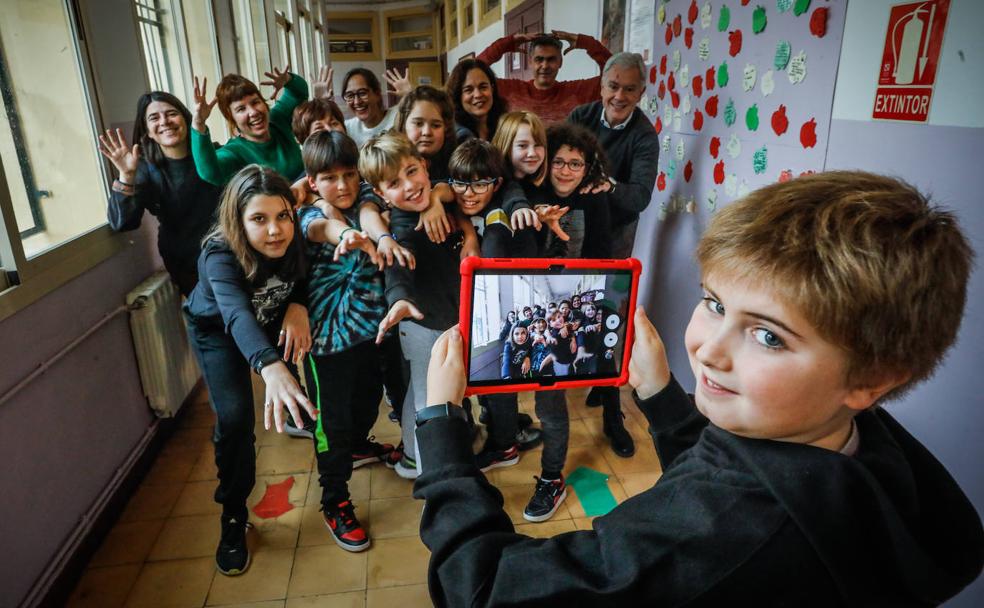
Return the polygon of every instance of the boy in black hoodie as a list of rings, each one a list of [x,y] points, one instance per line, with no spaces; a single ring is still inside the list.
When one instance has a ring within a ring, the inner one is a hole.
[[[664,471],[655,486],[593,521],[593,529],[538,540],[515,533],[499,493],[472,467],[463,422],[426,408],[417,416],[423,468],[414,496],[427,500],[420,536],[431,551],[429,586],[435,605],[669,605],[920,606],[941,604],[979,576],[984,560],[984,533],[979,515],[944,467],[880,406],[930,376],[958,335],[973,253],[952,214],[933,208],[917,190],[894,179],[861,172],[827,172],[768,186],[717,213],[697,248],[704,289],[684,339],[697,386],[689,397],[671,375],[661,340],[641,309],[635,312],[636,335],[629,370],[639,407],[647,418]],[[458,401],[464,389],[460,336],[453,328],[436,343],[429,376],[428,403]]]

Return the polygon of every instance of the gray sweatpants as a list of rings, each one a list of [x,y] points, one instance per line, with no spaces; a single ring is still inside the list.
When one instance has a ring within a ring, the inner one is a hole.
[[[404,356],[410,363],[410,382],[402,413],[402,437],[404,444],[405,453],[410,454],[417,460],[419,469],[419,455],[416,449],[415,428],[415,413],[426,406],[427,372],[432,347],[444,331],[429,329],[410,321],[402,321],[399,325],[400,341]]]

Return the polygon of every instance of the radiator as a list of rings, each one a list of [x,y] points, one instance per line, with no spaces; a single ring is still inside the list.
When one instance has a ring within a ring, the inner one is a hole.
[[[181,308],[181,296],[165,272],[160,272],[148,278],[126,296],[126,303],[130,313],[130,324],[143,390],[150,406],[159,418],[174,417],[200,377],[193,352],[189,344]]]

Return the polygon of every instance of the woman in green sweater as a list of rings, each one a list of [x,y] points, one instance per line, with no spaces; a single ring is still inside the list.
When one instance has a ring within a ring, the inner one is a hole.
[[[207,81],[195,79],[195,113],[192,125],[192,151],[197,171],[202,180],[223,187],[235,173],[247,165],[255,163],[273,169],[291,182],[303,174],[303,164],[299,147],[291,132],[291,121],[294,108],[308,98],[308,85],[299,75],[275,69],[265,74],[270,80],[260,83],[273,86],[276,91],[284,90],[271,109],[254,83],[238,74],[227,74],[218,85],[215,98],[209,102],[206,96]],[[216,103],[226,120],[233,135],[224,146],[216,150],[212,144],[206,121]]]

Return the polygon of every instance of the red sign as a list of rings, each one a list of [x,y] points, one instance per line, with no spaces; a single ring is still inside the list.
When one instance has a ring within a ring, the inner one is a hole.
[[[927,120],[946,23],[950,0],[927,0],[925,1],[896,5],[891,8],[872,118],[922,122]]]

